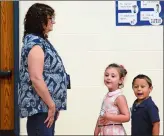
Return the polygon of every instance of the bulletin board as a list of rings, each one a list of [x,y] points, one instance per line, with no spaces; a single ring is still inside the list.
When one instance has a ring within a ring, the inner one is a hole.
[[[145,26],[143,25],[156,26],[163,25],[164,23],[163,18],[164,20],[164,1],[115,1],[116,9],[116,26]]]

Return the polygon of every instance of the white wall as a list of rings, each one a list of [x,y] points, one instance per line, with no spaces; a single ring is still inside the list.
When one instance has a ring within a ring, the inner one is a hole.
[[[154,27],[150,26],[132,27],[115,27],[115,2],[113,1],[44,1],[44,3],[51,5],[56,11],[56,24],[54,27],[54,31],[50,33],[50,40],[61,56],[64,62],[67,71],[71,76],[72,89],[68,91],[68,111],[61,111],[60,117],[56,124],[56,135],[93,135],[94,129],[99,112],[103,97],[107,91],[103,83],[103,72],[107,65],[113,62],[119,63],[124,65],[128,71],[128,74],[125,82],[124,93],[127,98],[129,106],[130,108],[135,98],[131,86],[132,79],[138,74],[141,73],[147,74],[152,79],[154,88],[151,94],[160,111],[161,125],[161,136],[163,133],[163,44],[163,30],[162,26],[158,26]],[[20,43],[23,35],[23,20],[27,9],[36,1],[20,1]],[[26,119],[21,119],[21,134],[26,134]],[[130,122],[125,124],[125,128],[128,134],[130,134]]]

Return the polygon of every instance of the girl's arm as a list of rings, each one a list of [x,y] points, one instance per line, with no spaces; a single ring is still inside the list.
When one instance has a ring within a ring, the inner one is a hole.
[[[160,123],[161,122],[154,122],[153,124],[152,135],[155,136],[159,136]]]
[[[111,114],[107,112],[106,114],[105,112],[105,116],[108,120],[118,122],[125,123],[123,122],[128,122],[130,119],[130,114],[127,103],[125,96],[121,95],[122,96],[118,96],[116,100],[116,106],[118,106],[118,110],[119,108],[120,114],[119,115]]]
[[[96,126],[94,132],[94,136],[98,136],[100,132],[100,127],[98,127],[99,123],[99,117],[97,120]]]

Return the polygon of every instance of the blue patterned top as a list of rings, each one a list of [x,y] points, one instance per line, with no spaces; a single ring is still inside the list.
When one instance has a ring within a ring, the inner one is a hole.
[[[38,96],[33,86],[29,76],[28,69],[28,62],[27,64],[28,55],[33,46],[38,45],[43,49],[44,53],[44,62],[43,77],[46,84],[49,90],[51,96],[56,105],[56,109],[59,110],[66,110],[67,90],[67,86],[69,82],[67,76],[68,76],[65,70],[62,60],[59,55],[55,49],[48,40],[34,35],[33,34],[30,34],[26,35],[23,42],[23,46],[21,52],[20,72],[19,73],[20,80],[19,81],[18,101],[20,112],[20,117],[25,117],[33,115],[40,112],[48,112],[48,108],[47,106],[42,100],[40,96]]]

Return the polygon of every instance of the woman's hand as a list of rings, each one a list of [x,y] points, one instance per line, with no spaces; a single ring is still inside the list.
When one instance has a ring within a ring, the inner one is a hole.
[[[50,108],[49,106],[48,115],[47,119],[43,122],[46,123],[47,123],[47,127],[50,128],[54,122],[54,120],[56,109],[55,104],[53,104]]]

